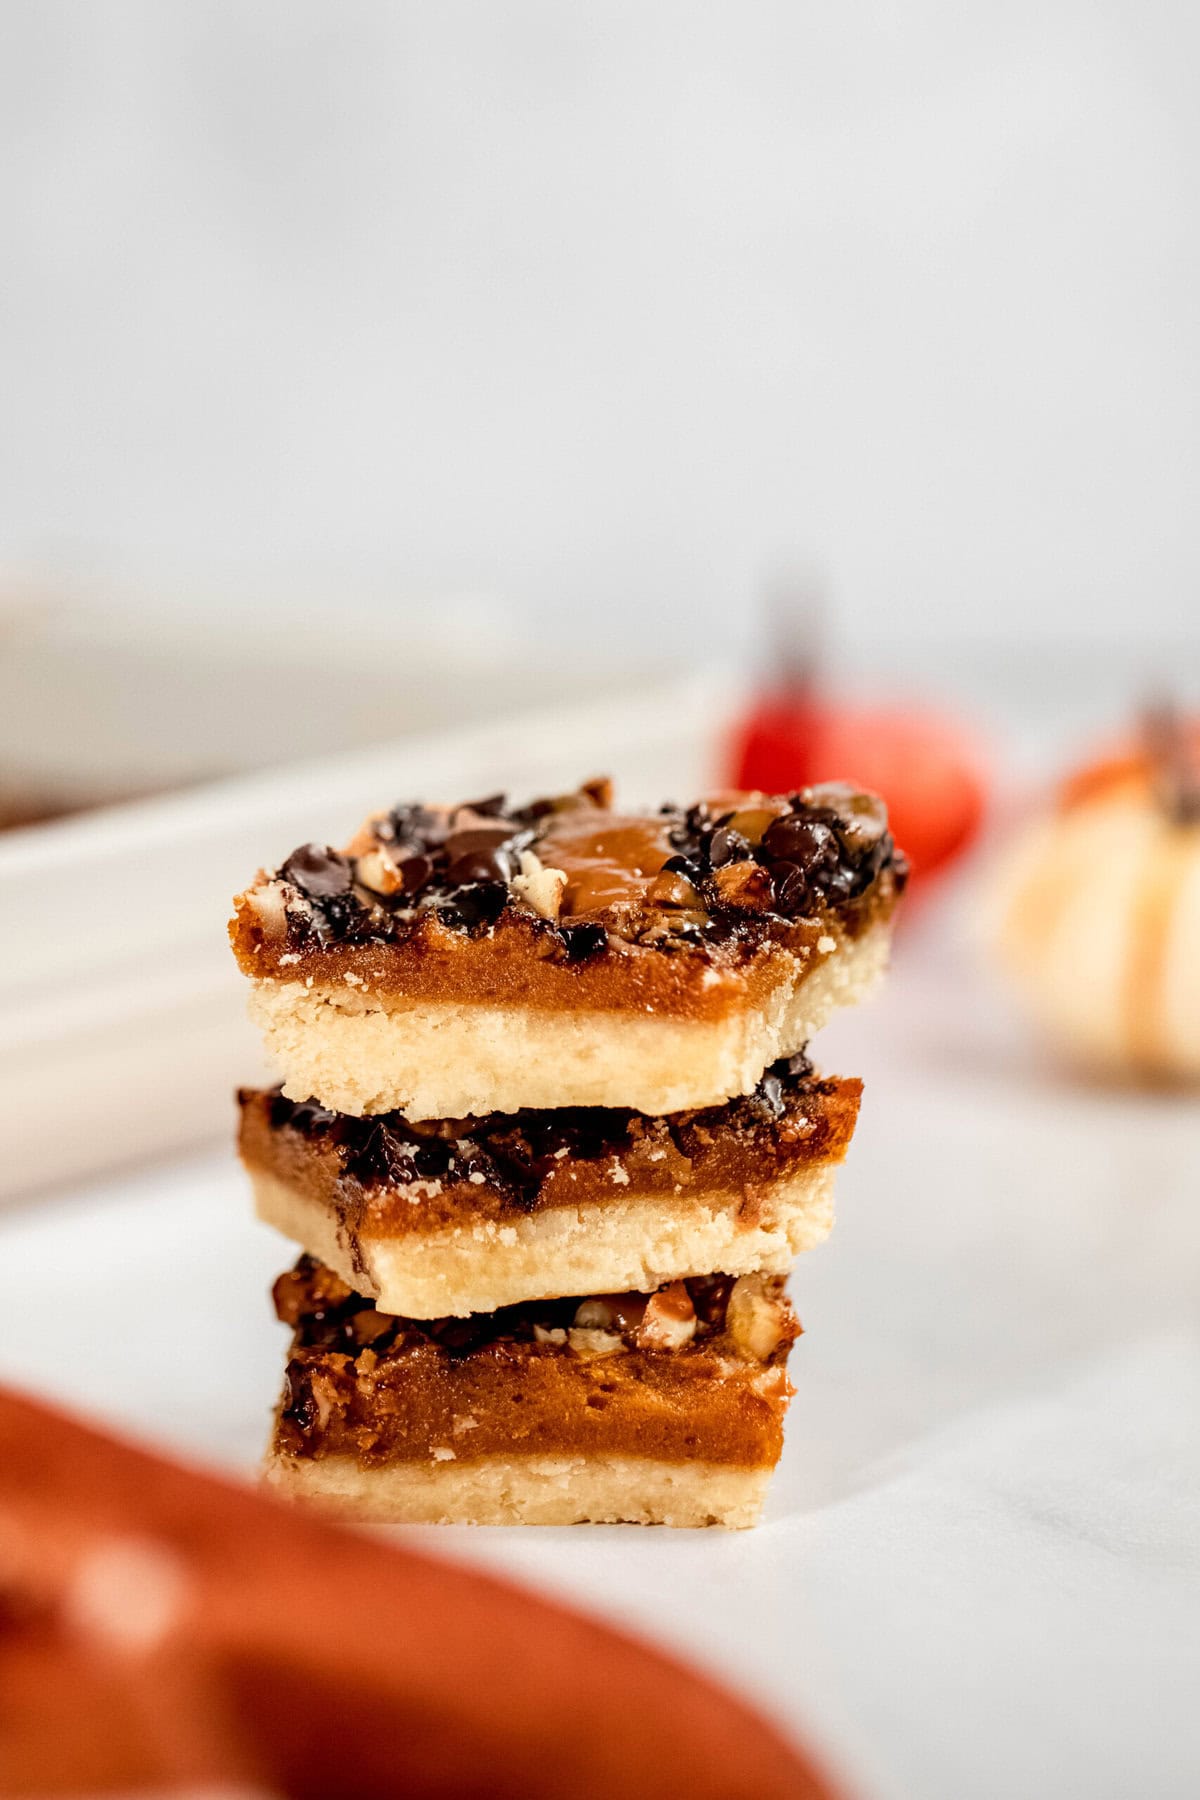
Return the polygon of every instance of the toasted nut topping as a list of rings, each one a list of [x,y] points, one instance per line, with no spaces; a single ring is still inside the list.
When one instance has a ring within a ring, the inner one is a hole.
[[[651,1296],[648,1300],[638,1338],[639,1346],[650,1349],[673,1350],[682,1348],[694,1337],[697,1324],[695,1312],[690,1296],[682,1281],[677,1281]]]
[[[400,891],[404,886],[403,878],[391,856],[382,848],[377,846],[358,858],[355,865],[355,875],[359,883],[373,893],[388,897]]]
[[[567,1341],[567,1331],[562,1328],[549,1328],[535,1323],[534,1330],[534,1338],[536,1342],[560,1345],[565,1345]]]
[[[779,1345],[785,1334],[785,1317],[782,1306],[767,1290],[766,1279],[759,1273],[739,1277],[730,1293],[726,1316],[726,1328],[738,1349],[745,1355],[763,1361],[767,1360]]]
[[[759,843],[765,832],[780,814],[780,808],[776,806],[751,808],[736,812],[729,822],[729,828],[738,833],[753,845]]]
[[[574,1320],[575,1327],[592,1328],[604,1330],[611,1328],[616,1321],[616,1314],[614,1309],[605,1299],[593,1298],[582,1301],[577,1309]]]
[[[767,871],[755,862],[744,861],[727,864],[714,871],[713,880],[723,898],[728,904],[762,911],[771,905],[774,893],[772,881]]]
[[[510,885],[514,894],[543,918],[555,923],[560,915],[563,894],[567,885],[567,876],[563,871],[543,864],[534,852],[526,850],[519,853],[520,873],[513,878]]]
[[[611,1354],[624,1349],[624,1340],[619,1334],[593,1329],[571,1328],[568,1333],[571,1348],[582,1357],[590,1359]]]
[[[389,1315],[379,1312],[372,1307],[363,1310],[353,1315],[349,1322],[357,1343],[368,1346],[391,1329],[393,1321]]]
[[[247,895],[248,902],[258,919],[264,938],[273,941],[285,938],[287,931],[287,914],[285,892],[282,884],[277,881],[271,881],[262,886],[252,888]]]
[[[613,801],[613,783],[611,777],[604,776],[591,779],[583,783],[580,791],[588,796],[596,807],[607,810],[612,808]]]
[[[653,906],[672,907],[702,908],[703,904],[694,887],[683,876],[673,872],[664,872],[656,877],[649,887],[647,897]]]

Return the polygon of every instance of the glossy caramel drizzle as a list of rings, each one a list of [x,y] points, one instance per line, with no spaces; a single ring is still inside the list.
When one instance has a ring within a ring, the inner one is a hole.
[[[583,917],[617,905],[644,902],[649,886],[673,852],[666,821],[632,815],[605,814],[598,824],[595,811],[563,813],[552,819],[537,848],[542,863],[562,870],[568,878],[563,897],[563,913]]]

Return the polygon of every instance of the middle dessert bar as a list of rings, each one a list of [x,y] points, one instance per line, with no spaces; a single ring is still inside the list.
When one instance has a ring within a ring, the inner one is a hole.
[[[622,1109],[570,1108],[414,1124],[395,1114],[363,1119],[286,1099],[278,1090],[241,1091],[240,1151],[254,1187],[258,1213],[386,1312],[420,1318],[487,1313],[515,1303],[559,1295],[652,1290],[665,1283],[712,1273],[786,1272],[794,1255],[825,1239],[833,1222],[833,1178],[854,1130],[861,1091],[859,1080],[818,1077],[802,1055],[769,1069],[752,1093],[724,1105],[654,1118]]]

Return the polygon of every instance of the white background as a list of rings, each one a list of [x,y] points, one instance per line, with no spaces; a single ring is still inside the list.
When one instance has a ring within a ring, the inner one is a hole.
[[[418,591],[486,591],[563,649],[637,627],[637,655],[743,645],[747,600],[765,567],[799,552],[819,558],[837,586],[845,647],[1002,640],[1027,659],[1041,647],[1121,644],[1177,668],[1169,640],[1197,636],[1200,293],[1200,12],[1184,0],[1017,0],[1007,5],[629,1],[412,4],[9,0],[0,9],[0,559],[16,570],[84,571],[156,591],[346,594],[396,606]]]

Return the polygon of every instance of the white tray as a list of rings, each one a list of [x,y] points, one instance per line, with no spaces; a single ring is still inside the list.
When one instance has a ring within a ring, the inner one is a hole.
[[[223,1134],[231,1128],[231,1089],[263,1073],[256,1041],[243,1020],[243,988],[224,933],[232,899],[263,861],[275,862],[308,838],[344,842],[368,809],[407,796],[460,796],[506,788],[522,795],[568,787],[610,768],[631,800],[690,797],[712,782],[715,733],[731,702],[729,690],[700,674],[571,705],[546,706],[491,724],[413,737],[385,746],[0,835],[0,1088],[9,1129],[0,1166],[0,1197]]]

